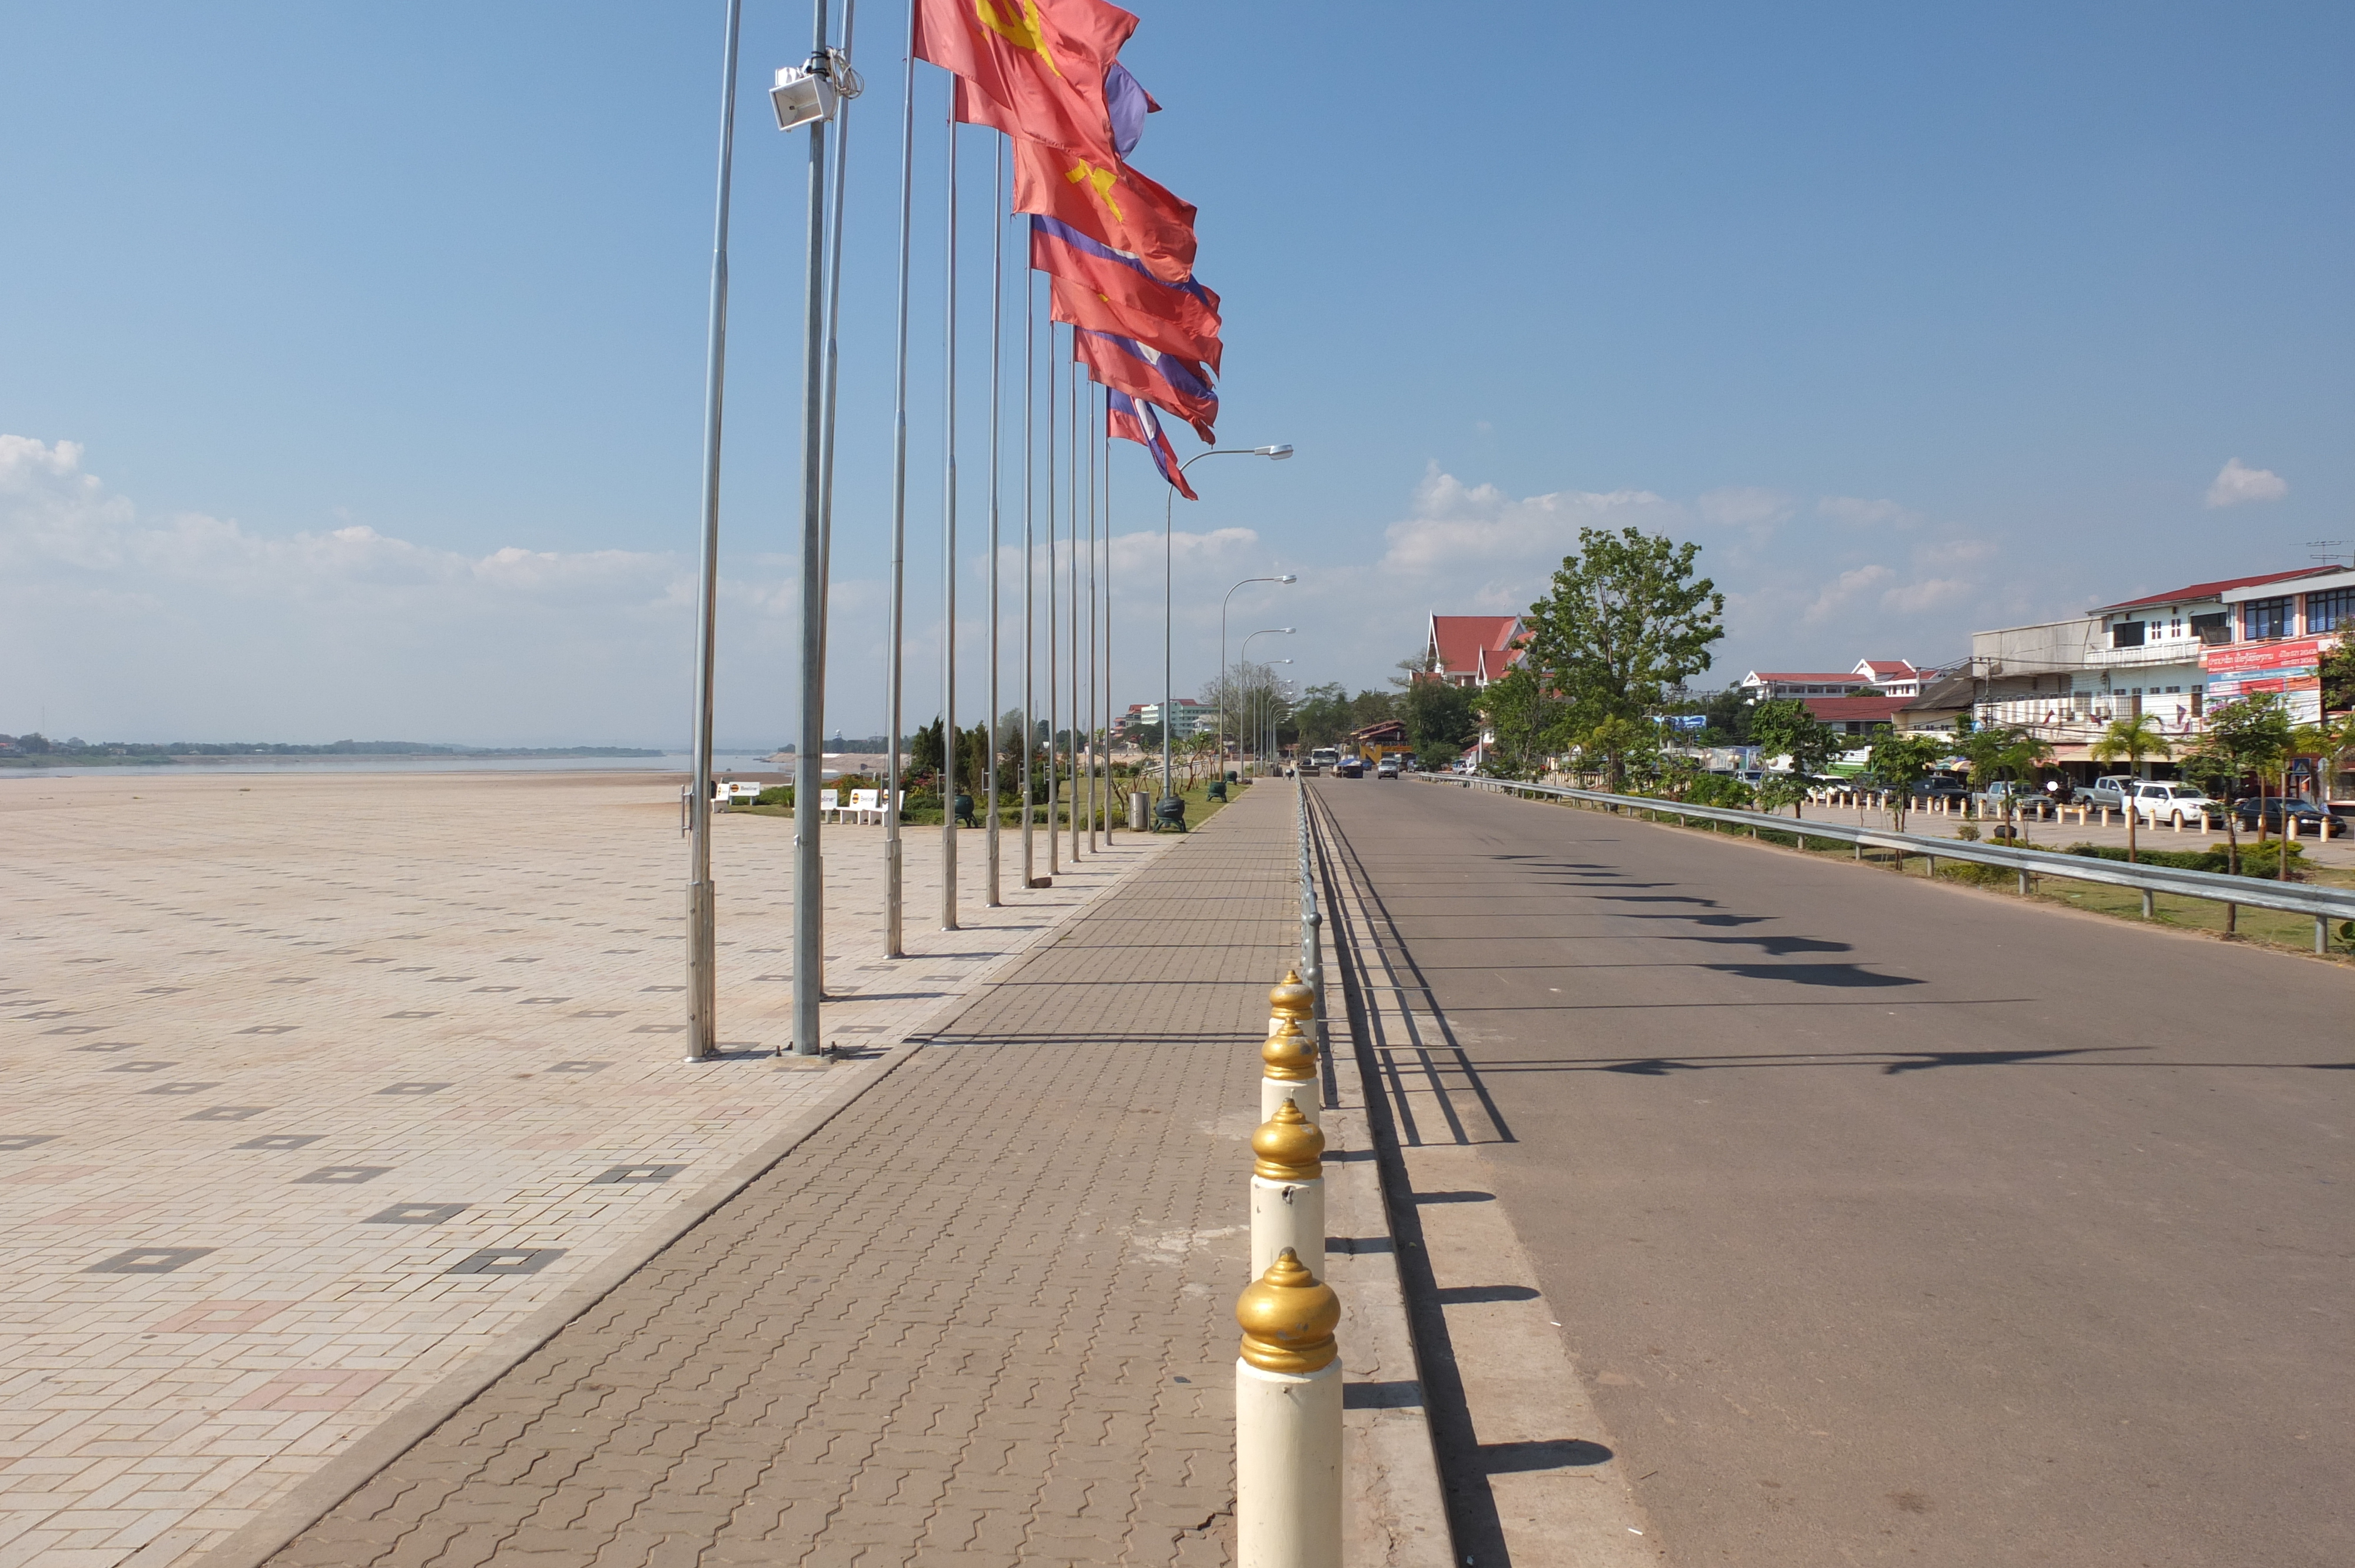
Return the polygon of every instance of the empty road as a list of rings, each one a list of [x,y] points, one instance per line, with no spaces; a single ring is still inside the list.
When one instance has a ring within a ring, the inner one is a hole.
[[[1606,1453],[1641,1512],[1595,1526],[1678,1568],[2065,1563],[2074,1568],[2340,1568],[2355,1560],[2355,1334],[2350,1334],[2350,1107],[2355,1092],[2355,970],[1672,828],[1415,781],[1316,780],[1344,844],[1336,864],[1390,944],[1401,996],[1425,986],[1413,1051],[1385,1036],[1412,1178],[1438,1257],[1454,1214],[1508,1219],[1576,1377],[1561,1396],[1478,1372],[1484,1335],[1516,1291],[1459,1275],[1438,1296],[1472,1406],[1443,1427],[1461,1550],[1489,1564],[1594,1562],[1525,1520],[1604,1494],[1578,1488],[1580,1455]],[[1462,1431],[1491,1451],[1534,1455],[1494,1498]]]

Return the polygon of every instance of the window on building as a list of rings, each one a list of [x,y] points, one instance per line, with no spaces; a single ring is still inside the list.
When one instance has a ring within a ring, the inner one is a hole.
[[[2248,641],[2282,638],[2294,634],[2294,600],[2286,597],[2273,599],[2251,601],[2242,607],[2243,639]]]
[[[2145,646],[2147,623],[2142,621],[2121,621],[2111,627],[2112,646],[2115,650]]]
[[[2179,615],[2170,617],[2168,634],[2169,639],[2179,639],[2183,634],[2183,621]]]
[[[2194,684],[2190,690],[2190,715],[2194,719],[2203,717],[2204,697],[2204,684]]]
[[[2310,636],[2327,634],[2337,630],[2344,624],[2355,620],[2355,588],[2342,588],[2307,596],[2306,633]]]
[[[2192,631],[2206,645],[2220,645],[2231,642],[2231,619],[2228,611],[2193,615],[2189,621]]]

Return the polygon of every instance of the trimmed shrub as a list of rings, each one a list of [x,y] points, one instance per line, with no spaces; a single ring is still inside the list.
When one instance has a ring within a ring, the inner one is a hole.
[[[2290,856],[2291,880],[2299,880],[2306,846],[2272,838],[2263,844],[2244,843],[2240,850],[2240,875],[2270,879],[2279,877],[2282,853],[2286,850]],[[2141,863],[2218,874],[2231,874],[2230,844],[2219,842],[2203,851],[2140,850],[2137,858]],[[2067,846],[2062,853],[2123,863],[2128,858],[2123,847],[2080,843]]]

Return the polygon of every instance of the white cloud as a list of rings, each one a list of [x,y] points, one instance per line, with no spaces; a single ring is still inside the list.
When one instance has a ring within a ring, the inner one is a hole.
[[[1877,563],[1846,571],[1821,588],[1802,616],[1803,622],[1813,625],[1825,621],[1854,599],[1889,581],[1896,575],[1891,567]]]
[[[2270,470],[2247,468],[2236,456],[2227,461],[2206,493],[2206,505],[2211,508],[2227,507],[2246,503],[2280,500],[2288,493],[2289,487],[2286,481]]]
[[[1694,511],[1702,522],[1722,526],[1764,529],[1789,521],[1796,510],[1791,498],[1777,492],[1756,487],[1736,486],[1720,488],[1702,493],[1695,499]]]
[[[1921,514],[1888,499],[1870,499],[1844,496],[1822,496],[1817,503],[1817,512],[1827,518],[1858,526],[1877,526],[1885,524],[1902,528],[1911,528],[1918,525],[1924,520]]]
[[[1977,586],[1972,580],[1956,577],[1933,577],[1895,588],[1882,594],[1880,602],[1884,610],[1912,615],[1955,602],[1969,595]]]
[[[122,738],[332,739],[341,736],[468,740],[671,738],[683,732],[693,601],[691,565],[662,552],[500,548],[479,556],[414,542],[356,522],[320,532],[270,535],[199,513],[149,518],[85,470],[80,444],[0,434],[0,662],[12,675],[0,729],[30,726],[36,717],[14,707],[46,702],[53,726]],[[789,641],[794,598],[772,580],[725,580],[724,644],[769,650]]]
[[[1380,564],[1385,570],[1413,575],[1471,562],[1545,562],[1548,570],[1575,546],[1580,527],[1640,524],[1676,510],[1652,492],[1626,489],[1608,493],[1561,492],[1514,500],[1494,484],[1466,485],[1433,463],[1416,490],[1412,514],[1385,530],[1388,547]]]

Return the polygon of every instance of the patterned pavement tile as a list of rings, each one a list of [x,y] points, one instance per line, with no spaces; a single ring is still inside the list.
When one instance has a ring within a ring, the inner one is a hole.
[[[0,1066],[12,1088],[0,1125],[0,1310],[15,1333],[0,1348],[0,1566],[187,1563],[412,1395],[479,1351],[754,1149],[822,1091],[828,1075],[776,1061],[790,1013],[790,821],[731,813],[716,820],[722,1058],[680,1061],[684,860],[675,783],[639,775],[331,776],[7,779],[0,795],[0,859],[14,916],[0,938]],[[937,931],[939,832],[907,836],[910,959],[880,958],[880,830],[827,828],[829,1038],[873,1054],[996,971],[1161,849],[1094,859],[992,911],[977,898],[978,834],[965,834],[964,930]]]

